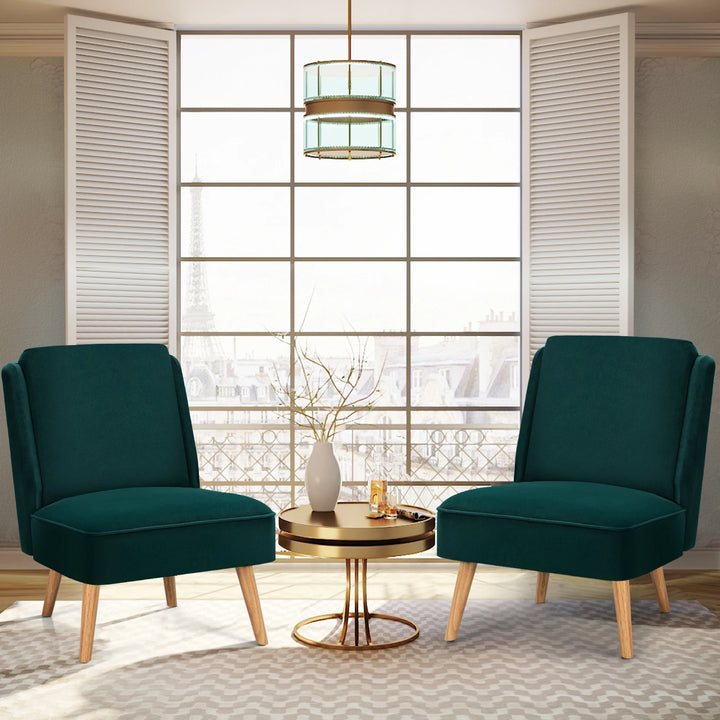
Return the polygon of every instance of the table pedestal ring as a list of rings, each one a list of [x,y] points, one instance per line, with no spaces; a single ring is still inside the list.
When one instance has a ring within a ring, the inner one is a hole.
[[[367,559],[346,559],[346,588],[343,612],[318,615],[299,622],[293,629],[292,636],[295,640],[308,646],[351,651],[392,648],[409,643],[419,637],[419,628],[415,623],[405,618],[379,613],[370,613],[367,604]],[[402,639],[381,643],[373,643],[370,630],[370,619],[380,619],[409,626],[413,632]],[[329,620],[342,620],[341,632],[339,641],[334,643],[314,640],[299,633],[300,628],[318,622]],[[351,617],[353,620],[354,644],[345,644]],[[360,623],[362,619],[364,627],[364,642],[360,643]],[[360,612],[359,601],[359,591],[361,586],[363,608]],[[351,598],[354,586],[354,611],[351,612]],[[352,580],[351,563],[354,563],[354,584]],[[360,579],[359,568],[362,562],[362,574]]]

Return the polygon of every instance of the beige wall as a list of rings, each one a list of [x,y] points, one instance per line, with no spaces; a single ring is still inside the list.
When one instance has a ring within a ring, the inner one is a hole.
[[[694,341],[700,351],[720,358],[720,129],[720,59],[668,58],[645,58],[637,62],[636,119],[636,334],[683,337]],[[62,63],[61,59],[0,58],[0,248],[0,364],[15,360],[24,347],[64,342],[64,249]],[[712,418],[698,547],[720,544],[720,380]],[[17,532],[5,422],[0,420],[0,544],[17,544]]]
[[[639,335],[681,337],[693,341],[700,352],[712,355],[720,363],[720,58],[642,58],[636,62],[636,150],[635,333]],[[720,545],[720,376],[716,378],[697,546]]]
[[[16,360],[24,347],[64,343],[64,146],[63,123],[63,62],[61,58],[1,57],[0,65],[0,365]],[[17,544],[18,538],[4,407],[0,397],[0,543]]]

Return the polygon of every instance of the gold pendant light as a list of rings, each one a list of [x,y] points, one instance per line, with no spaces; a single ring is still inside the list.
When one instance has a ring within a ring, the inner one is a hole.
[[[304,154],[309,157],[336,159],[366,159],[391,157],[395,155],[395,65],[378,61],[352,60],[351,47],[351,0],[348,0],[348,59],[315,62],[304,65],[304,97],[305,111],[304,134]]]

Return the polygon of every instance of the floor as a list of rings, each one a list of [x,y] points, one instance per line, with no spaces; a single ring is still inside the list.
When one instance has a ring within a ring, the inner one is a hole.
[[[333,597],[341,604],[345,589],[345,575],[343,562],[323,562],[281,559],[272,564],[255,568],[260,598],[316,599]],[[370,563],[368,569],[368,596],[371,602],[389,599],[440,599],[449,601],[452,597],[457,565],[453,563],[439,562],[390,563],[378,561]],[[535,573],[523,571],[486,567],[478,567],[470,594],[470,599],[535,599]],[[678,571],[668,570],[666,578],[670,600],[697,600],[720,617],[720,571]],[[241,595],[234,570],[224,570],[177,577],[177,599],[240,599]],[[23,571],[0,571],[0,612],[18,600],[43,600],[48,573],[38,570]],[[547,599],[612,599],[611,585],[607,582],[551,575]],[[148,580],[118,585],[102,586],[100,599],[150,599],[165,600],[162,580]],[[631,581],[632,600],[655,599],[655,593],[649,575]],[[80,600],[82,595],[82,585],[64,578],[60,585],[58,600]]]

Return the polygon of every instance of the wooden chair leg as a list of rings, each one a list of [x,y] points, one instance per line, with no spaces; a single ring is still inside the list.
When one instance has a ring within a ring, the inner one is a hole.
[[[614,581],[612,583],[621,652],[622,658],[629,659],[633,657],[631,618],[630,591],[629,581]]]
[[[252,566],[237,567],[236,570],[252,627],[256,641],[260,645],[266,645],[268,642],[253,568]]]
[[[543,603],[546,601],[546,597],[549,580],[549,573],[543,572],[538,572],[537,576],[536,595],[536,603]]]
[[[42,614],[43,617],[49,617],[52,615],[54,608],[62,575],[54,570],[50,570],[49,573],[48,580]]]
[[[90,661],[92,654],[94,636],[98,603],[99,591],[99,585],[84,584],[83,589],[83,593],[81,619],[80,653],[79,658],[81,663],[85,663]]]
[[[459,568],[447,626],[445,636],[445,641],[453,641],[456,639],[477,565],[476,563],[465,562],[461,562]]]
[[[177,607],[177,603],[176,584],[174,575],[169,577],[163,577],[164,584],[165,594],[167,605],[170,607]]]
[[[654,584],[660,610],[663,613],[670,613],[670,608],[663,568],[661,567],[650,573],[652,580]]]

